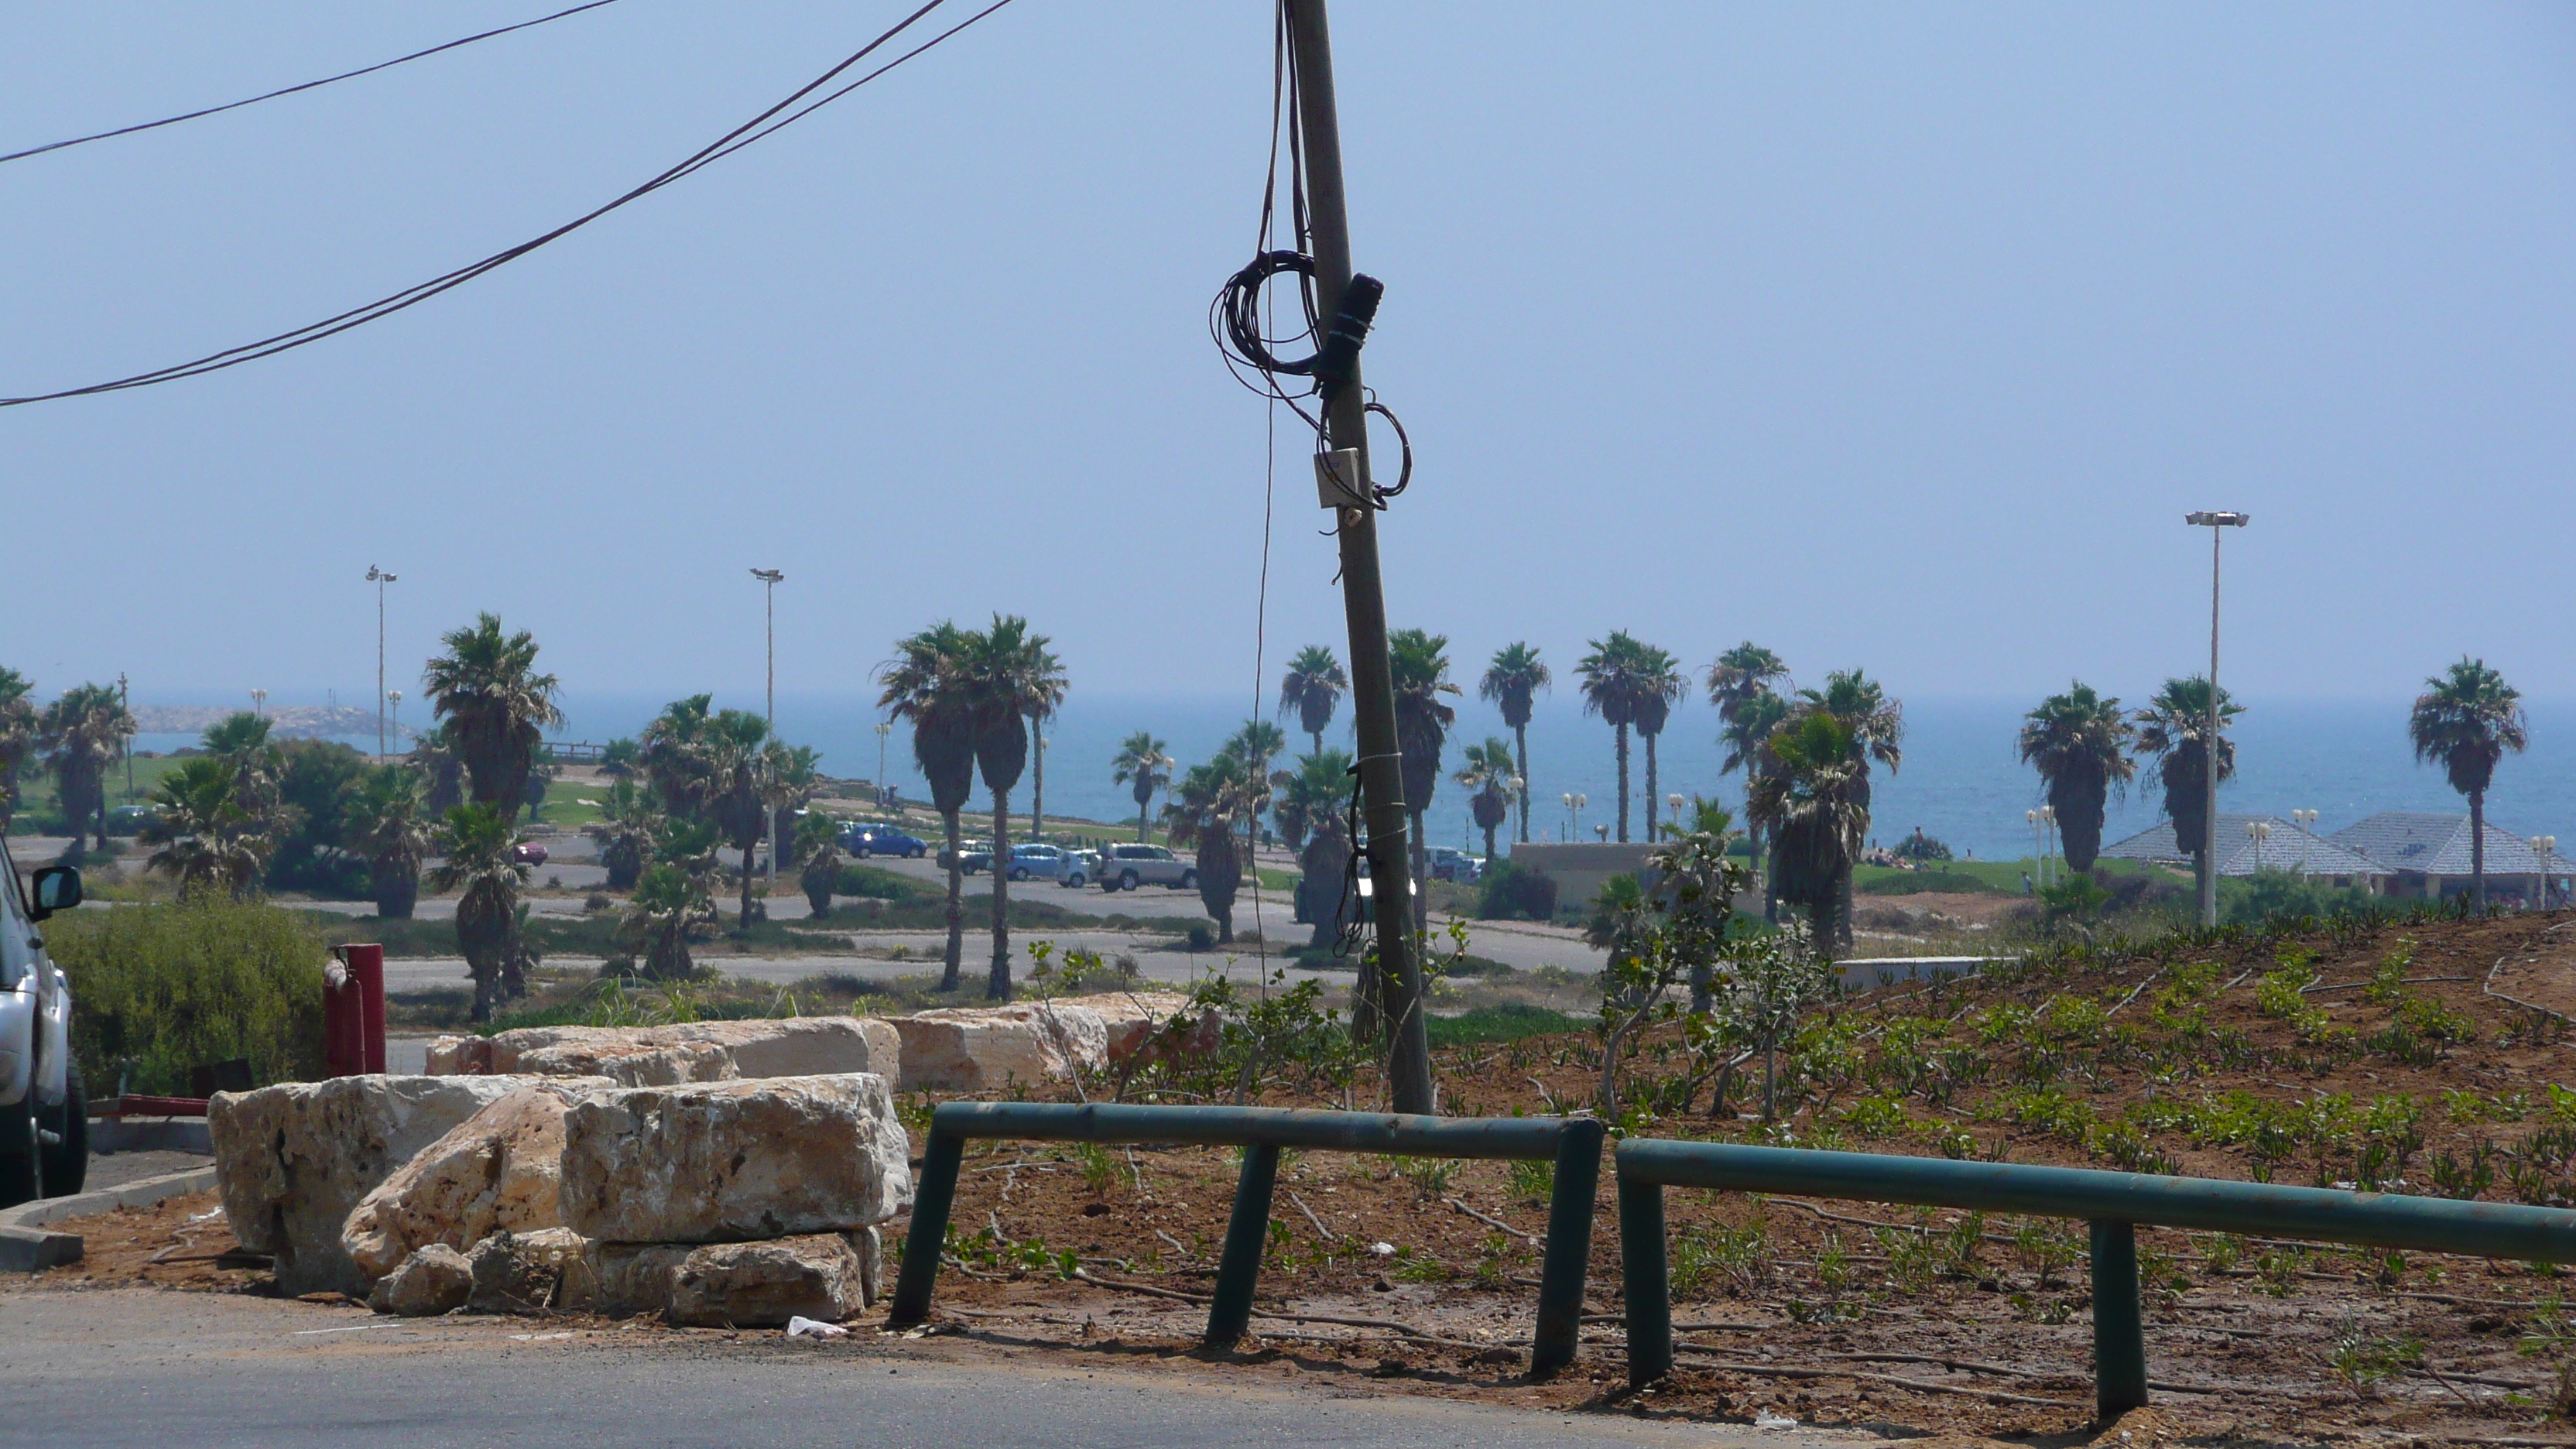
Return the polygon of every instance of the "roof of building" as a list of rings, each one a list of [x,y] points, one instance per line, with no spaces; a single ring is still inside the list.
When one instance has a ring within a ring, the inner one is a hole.
[[[2294,871],[2327,876],[2381,876],[2392,870],[2353,850],[2275,816],[2221,813],[2217,818],[2218,870],[2224,876],[2251,876],[2257,869]],[[2138,834],[2101,849],[2105,857],[2187,864],[2189,856],[2178,847],[2173,824],[2168,820]],[[2269,835],[2258,842],[2246,829],[2248,824],[2257,822],[2271,826]]]
[[[2439,876],[2468,877],[2472,872],[2472,842],[2469,817],[2464,813],[2383,811],[2334,833],[2330,839],[2373,860],[2384,870]],[[2564,873],[2576,867],[2566,854],[2552,850],[2546,864],[2527,842],[2490,821],[2485,826],[2485,868],[2490,875]]]

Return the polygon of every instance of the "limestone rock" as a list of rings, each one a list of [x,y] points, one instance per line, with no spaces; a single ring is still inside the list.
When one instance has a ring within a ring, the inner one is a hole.
[[[342,1231],[353,1207],[396,1169],[482,1108],[530,1082],[518,1077],[427,1077],[363,1075],[310,1083],[284,1083],[244,1093],[218,1093],[209,1104],[208,1123],[224,1210],[243,1249],[273,1255],[278,1285],[287,1295],[334,1290],[362,1297],[374,1277],[359,1270],[342,1245]]]
[[[1033,1002],[983,1008],[941,1008],[893,1020],[902,1043],[902,1086],[908,1090],[981,1092],[1069,1079],[1078,1071],[1097,1072],[1107,1066],[1109,1031],[1100,1013],[1086,1006]]]
[[[875,1074],[853,1073],[630,1089],[599,1094],[575,1105],[565,1119],[561,1196],[565,1224],[582,1235],[608,1242],[662,1244],[721,1242],[860,1229],[889,1219],[912,1200],[907,1134],[896,1117],[885,1080]]]
[[[553,1027],[523,1028],[487,1037],[443,1037],[430,1043],[428,1071],[433,1075],[490,1075],[529,1072],[551,1075],[607,1075],[634,1086],[731,1079],[875,1072],[892,1077],[902,1050],[894,1028],[876,1018],[823,1017],[780,1020],[711,1021],[637,1028]]]
[[[364,1197],[345,1220],[342,1247],[358,1273],[371,1280],[390,1271],[415,1250],[435,1242],[462,1251],[498,1231],[526,1232],[562,1226],[559,1193],[563,1116],[571,1104],[589,1091],[611,1089],[615,1084],[604,1078],[530,1081],[478,1111],[396,1169]]]
[[[380,1278],[368,1298],[368,1304],[376,1313],[401,1316],[427,1316],[447,1313],[466,1304],[474,1288],[473,1272],[465,1256],[443,1244],[430,1244],[410,1254],[390,1272]]]
[[[561,1227],[525,1233],[500,1232],[477,1243],[466,1258],[471,1274],[470,1308],[486,1312],[529,1312],[553,1309],[586,1310],[596,1299],[596,1267],[590,1242]]]
[[[1106,1058],[1113,1066],[1142,1065],[1155,1060],[1203,1055],[1212,1052],[1218,1044],[1219,1020],[1214,1008],[1203,1007],[1193,1013],[1188,997],[1178,992],[1118,992],[1063,998],[1051,1003],[1058,1008],[1085,1008],[1101,1015],[1106,1031]]]
[[[750,1242],[693,1246],[683,1244],[601,1245],[595,1250],[600,1286],[599,1308],[613,1314],[658,1313],[674,1324],[693,1326],[777,1326],[796,1315],[834,1323],[858,1313],[866,1302],[866,1267],[861,1250],[844,1234],[821,1233]]]

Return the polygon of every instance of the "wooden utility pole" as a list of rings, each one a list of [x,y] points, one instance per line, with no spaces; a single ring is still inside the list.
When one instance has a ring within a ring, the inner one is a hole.
[[[1391,1099],[1395,1112],[1428,1114],[1436,1110],[1412,924],[1408,813],[1406,809],[1373,506],[1337,509],[1339,543],[1349,636],[1352,688],[1378,953],[1378,976],[1388,1034]],[[1336,317],[1353,273],[1325,0],[1283,0],[1292,51],[1319,317]],[[1369,479],[1364,396],[1355,362],[1347,382],[1331,390],[1325,414],[1329,448],[1357,451],[1360,468],[1351,483],[1365,499]]]

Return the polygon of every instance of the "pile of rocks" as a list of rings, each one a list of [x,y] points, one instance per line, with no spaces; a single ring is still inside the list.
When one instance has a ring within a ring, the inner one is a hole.
[[[882,1075],[848,1072],[623,1088],[610,1079],[529,1076],[353,1077],[218,1095],[208,1110],[225,1209],[244,1248],[273,1255],[283,1292],[341,1291],[390,1313],[557,1310],[659,1315],[676,1324],[769,1325],[799,1315],[833,1322],[860,1311],[878,1292],[881,1224],[910,1206],[909,1148]]]

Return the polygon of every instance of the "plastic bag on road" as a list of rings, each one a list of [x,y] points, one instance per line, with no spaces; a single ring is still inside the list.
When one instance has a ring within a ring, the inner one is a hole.
[[[848,1330],[842,1326],[792,1315],[784,1331],[787,1338],[809,1338],[826,1341],[846,1337]]]

